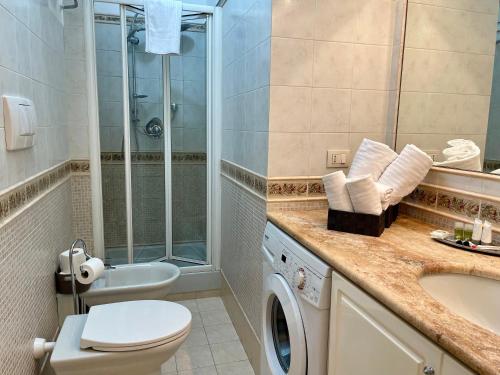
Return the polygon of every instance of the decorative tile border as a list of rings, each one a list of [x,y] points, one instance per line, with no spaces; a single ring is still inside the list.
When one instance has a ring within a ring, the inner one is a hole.
[[[476,218],[480,218],[491,222],[495,231],[500,232],[500,199],[494,197],[463,191],[458,191],[444,187],[427,186],[426,184],[422,184],[403,200],[408,204],[407,207],[411,207],[412,216],[415,216],[419,210],[418,217],[437,216],[452,224],[456,220],[471,221]]]
[[[258,195],[266,198],[270,202],[275,202],[297,200],[295,201],[314,200],[327,200],[322,181],[316,177],[310,178],[287,178],[270,179],[255,173],[229,161],[221,160],[221,173],[226,176],[234,180]]]
[[[184,152],[172,152],[172,163],[206,163],[207,159],[206,153]],[[134,152],[131,156],[132,163],[136,162],[147,163],[163,163],[165,160],[163,152]],[[120,152],[101,152],[101,163],[123,163],[125,159],[124,154]]]
[[[437,197],[437,190],[431,189],[425,187],[419,186],[405,199],[410,202],[427,206],[432,207],[436,207]]]
[[[491,202],[487,201],[482,201],[481,203],[480,218],[483,220],[487,220],[491,222],[492,224],[500,227],[500,204],[498,203]]]
[[[266,178],[225,160],[221,160],[221,173],[227,177],[229,177],[253,192],[262,197],[265,197],[267,193],[267,182]]]
[[[73,173],[82,174],[89,174],[89,160],[76,160],[65,162],[54,167],[0,194],[0,221],[4,220],[45,192],[49,190]]]
[[[470,218],[477,218],[480,210],[480,201],[463,196],[447,192],[438,192],[437,205],[437,211],[447,211],[451,213],[469,217]]]

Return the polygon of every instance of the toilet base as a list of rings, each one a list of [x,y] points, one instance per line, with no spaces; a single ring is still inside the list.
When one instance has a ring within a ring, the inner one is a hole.
[[[184,336],[178,338],[174,341],[155,347],[146,349],[126,352],[101,352],[90,349],[80,349],[80,339],[87,317],[86,315],[74,315],[66,318],[52,355],[50,363],[56,375],[161,375],[161,365],[172,357],[187,337],[190,332],[189,328]]]

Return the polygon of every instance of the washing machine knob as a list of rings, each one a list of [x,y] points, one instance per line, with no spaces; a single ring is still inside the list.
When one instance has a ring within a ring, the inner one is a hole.
[[[299,268],[296,274],[295,280],[297,285],[298,289],[303,290],[305,287],[306,280],[306,276],[304,268]]]

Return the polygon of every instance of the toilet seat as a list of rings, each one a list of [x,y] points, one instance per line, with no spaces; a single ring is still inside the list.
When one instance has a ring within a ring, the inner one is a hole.
[[[80,348],[85,349],[90,348],[97,351],[112,352],[134,351],[146,349],[166,344],[186,335],[190,329],[192,317],[190,311],[182,305],[165,301],[147,300],[131,301],[95,306],[91,308],[80,339]]]

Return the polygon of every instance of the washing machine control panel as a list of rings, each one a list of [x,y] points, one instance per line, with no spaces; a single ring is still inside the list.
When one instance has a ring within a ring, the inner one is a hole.
[[[294,292],[298,294],[309,303],[319,308],[329,308],[330,292],[330,288],[328,284],[331,284],[331,279],[326,279],[319,276],[298,257],[282,245],[282,250],[274,259],[274,267],[277,273],[281,274],[287,281]]]

